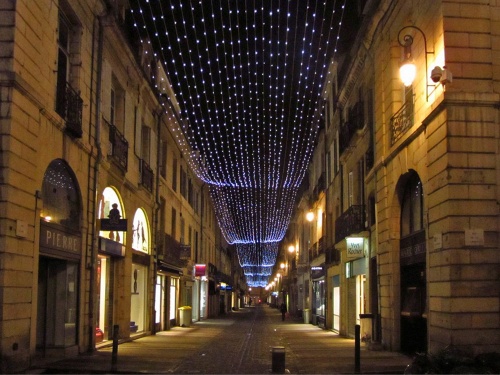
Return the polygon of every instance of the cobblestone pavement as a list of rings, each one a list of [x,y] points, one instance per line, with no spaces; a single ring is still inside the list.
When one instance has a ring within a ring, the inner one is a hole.
[[[311,324],[305,324],[300,320],[289,318],[282,323],[280,311],[265,305],[259,305],[255,307],[247,307],[215,319],[209,319],[194,323],[189,327],[174,327],[170,330],[123,343],[119,345],[116,365],[112,367],[112,347],[102,347],[95,352],[51,363],[31,369],[28,373],[162,373],[187,374],[267,374],[280,371],[284,367],[286,373],[299,374],[347,374],[354,373],[354,340],[341,337],[333,332],[325,330]],[[402,373],[407,365],[411,362],[410,358],[399,353],[383,351],[371,351],[361,348],[361,373]],[[276,351],[284,346],[284,354]]]

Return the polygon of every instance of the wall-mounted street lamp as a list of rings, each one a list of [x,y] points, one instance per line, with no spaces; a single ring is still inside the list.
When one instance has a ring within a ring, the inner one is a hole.
[[[290,245],[288,248],[288,252],[291,254],[293,254],[295,251],[295,249],[294,245]]]
[[[311,210],[307,212],[306,216],[306,220],[310,222],[312,222],[314,219],[314,212]]]
[[[420,28],[410,25],[402,28],[398,34],[398,42],[404,49],[403,60],[400,66],[400,78],[405,86],[411,86],[416,76],[417,69],[412,54],[412,45],[414,39],[412,35],[406,33],[409,28],[415,30],[421,34],[424,42],[425,60],[426,95],[426,101],[428,101],[429,95],[429,87],[435,88],[435,84],[429,84],[428,75],[428,55],[430,54],[434,55],[434,51],[427,51],[427,41],[424,33]],[[452,77],[451,72],[449,72],[444,65],[443,68],[437,66],[432,69],[431,78],[434,83],[440,83],[443,85],[452,81]]]

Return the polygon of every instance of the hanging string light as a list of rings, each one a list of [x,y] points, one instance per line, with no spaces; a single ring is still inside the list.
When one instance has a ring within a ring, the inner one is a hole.
[[[175,92],[175,102],[170,105],[179,111],[177,116],[168,112],[175,127],[174,133],[193,170],[209,186],[219,224],[227,241],[235,246],[249,286],[266,286],[277,256],[279,242],[283,239],[290,220],[297,193],[313,152],[322,111],[321,91],[328,64],[335,54],[346,0],[248,0],[242,1],[202,0],[186,2],[182,0],[129,0],[131,17],[142,42],[151,41],[157,59],[163,63],[169,77],[165,79],[173,87],[162,87],[158,90]]]

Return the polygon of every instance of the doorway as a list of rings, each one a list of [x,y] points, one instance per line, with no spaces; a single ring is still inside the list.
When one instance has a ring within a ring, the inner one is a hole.
[[[77,312],[78,302],[77,298],[78,284],[78,263],[60,259],[41,256],[39,262],[38,285],[37,326],[37,350],[41,352],[44,357],[52,352],[69,347],[77,345]]]

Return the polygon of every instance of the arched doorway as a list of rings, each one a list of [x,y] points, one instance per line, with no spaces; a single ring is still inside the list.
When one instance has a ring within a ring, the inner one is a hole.
[[[80,190],[73,172],[64,160],[58,159],[51,162],[44,175],[41,193],[43,204],[40,220],[40,248],[38,274],[37,320],[36,343],[37,350],[42,356],[64,354],[69,348],[77,345],[79,272],[79,265],[82,257],[81,224],[81,214],[82,210]]]
[[[427,336],[426,275],[426,236],[424,226],[423,190],[421,181],[416,172],[412,171],[405,176],[405,182],[402,189],[401,201],[400,250],[401,308],[400,334],[402,351],[408,353],[427,352]]]

